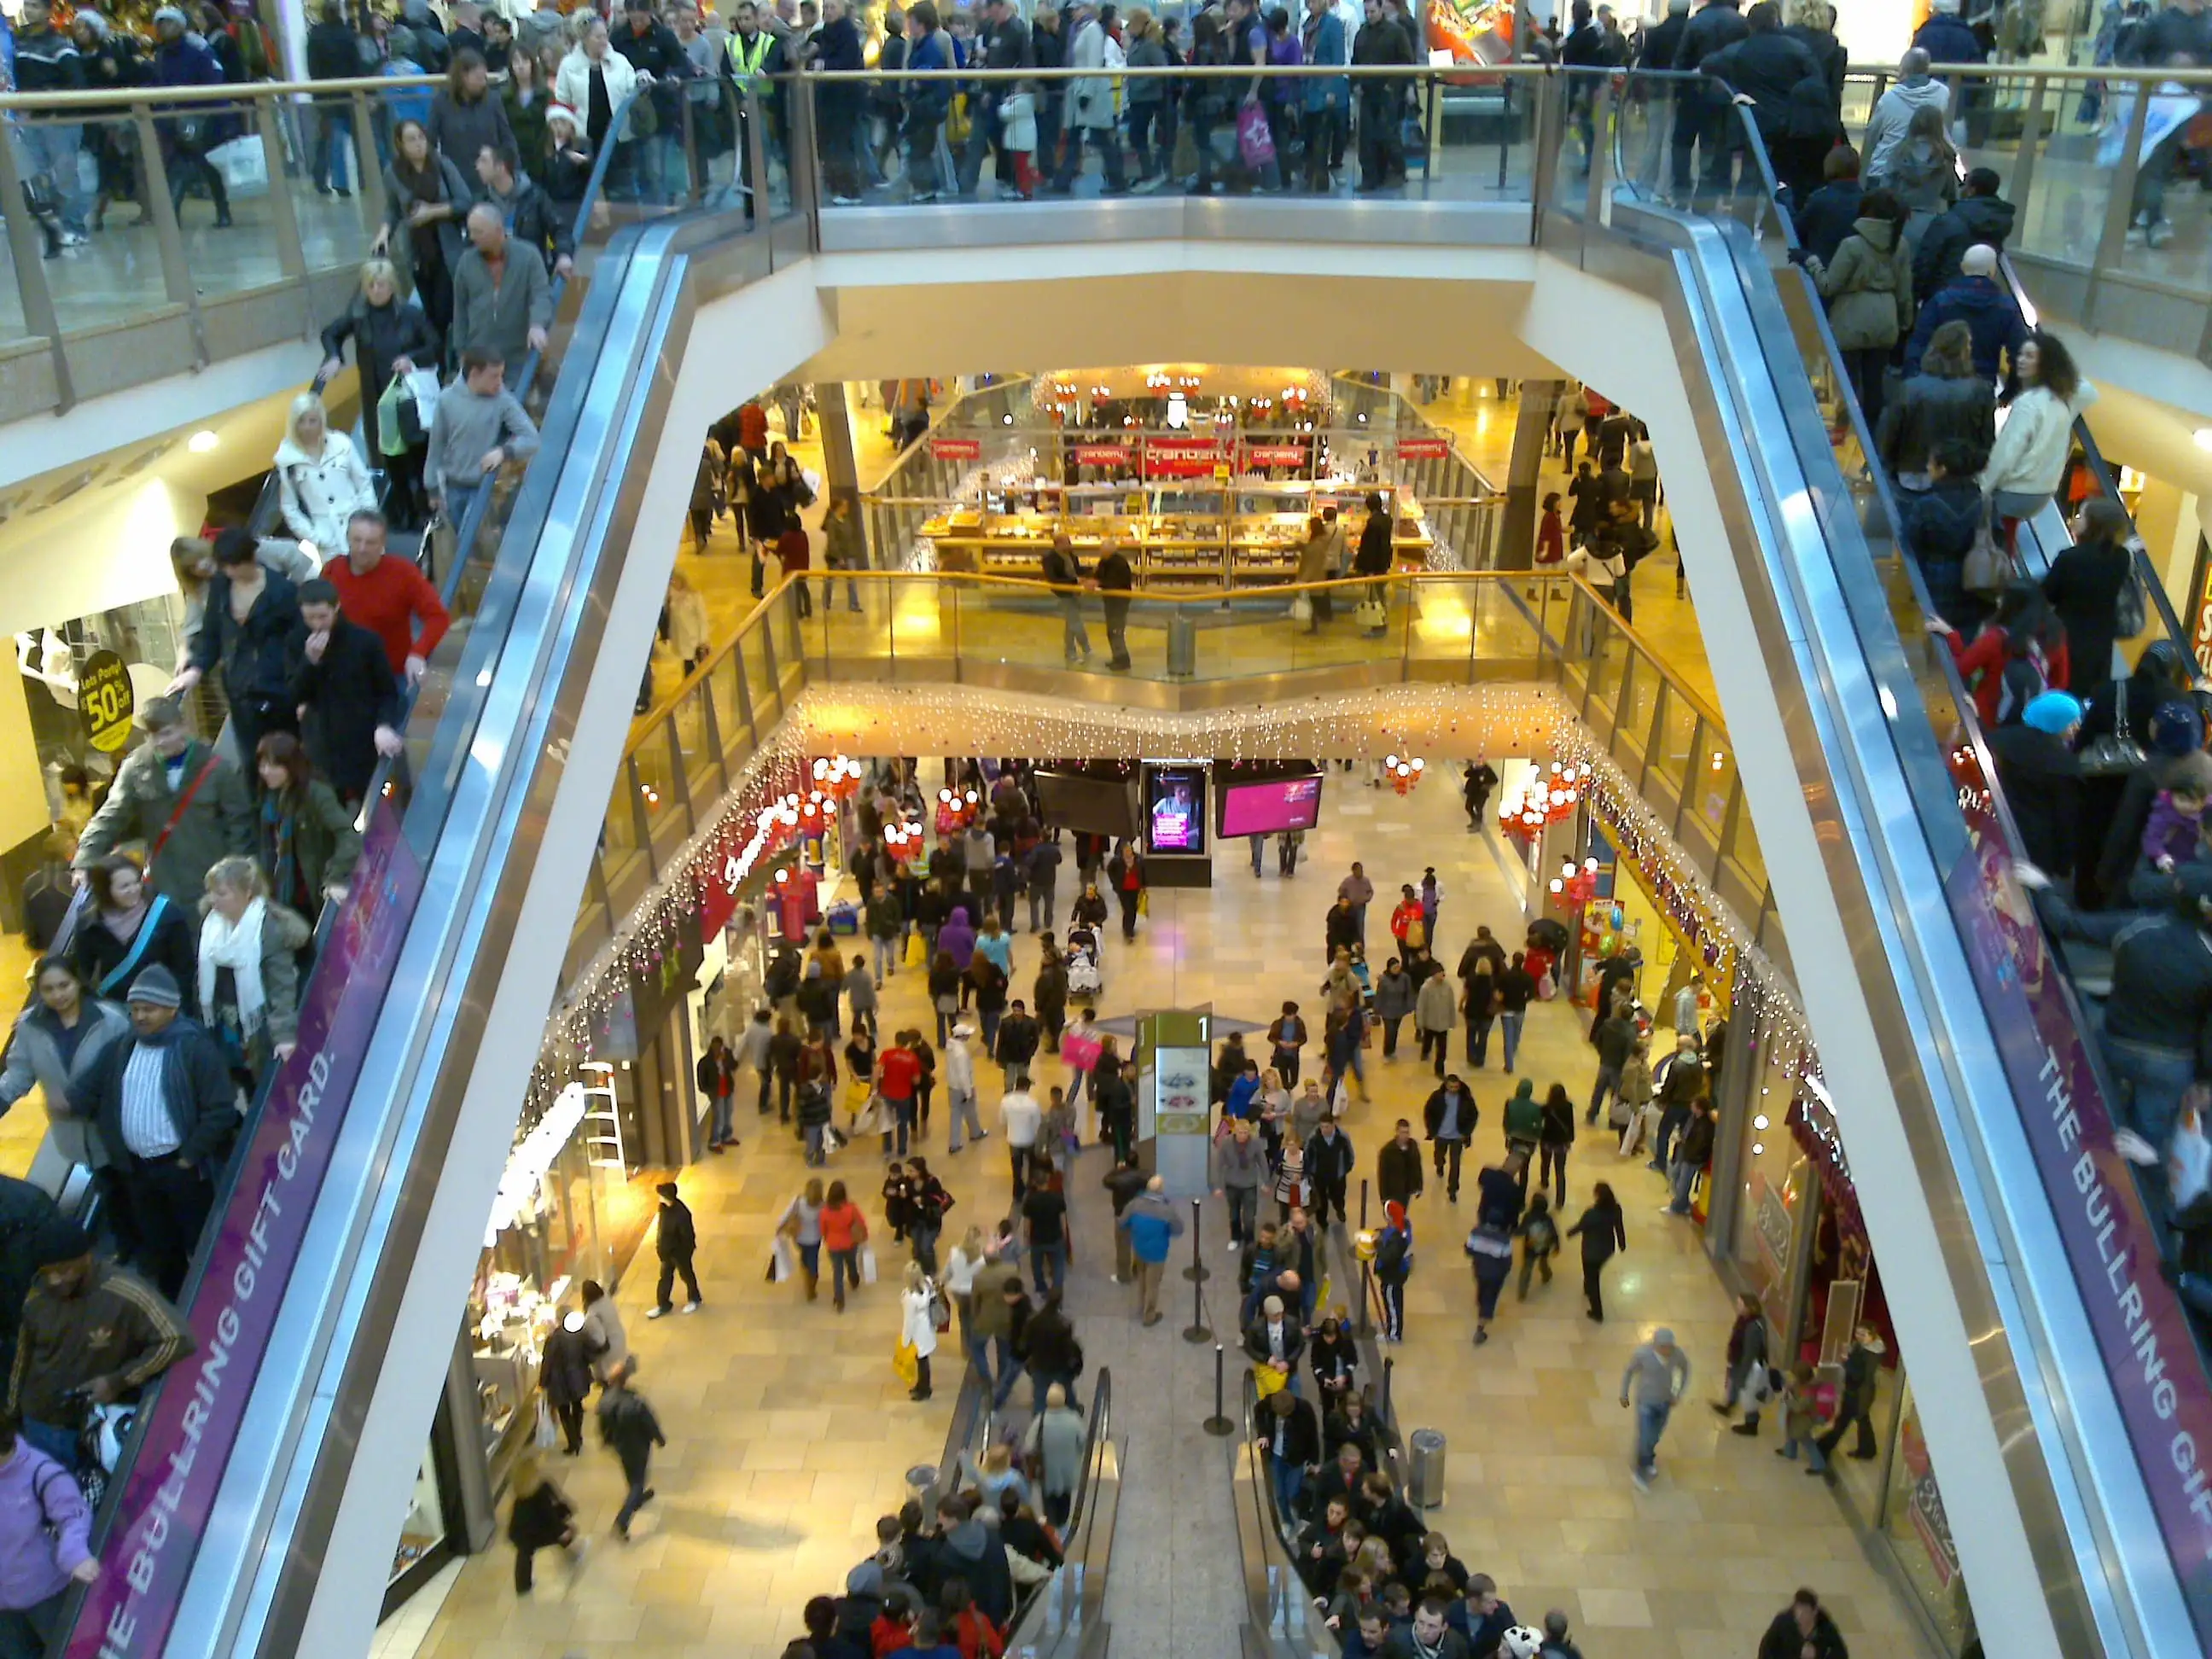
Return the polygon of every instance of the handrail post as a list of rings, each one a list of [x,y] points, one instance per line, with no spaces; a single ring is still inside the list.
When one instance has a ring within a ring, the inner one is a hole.
[[[358,175],[360,205],[365,231],[372,239],[383,224],[387,207],[381,163],[374,126],[374,113],[368,94],[357,90],[348,95],[351,113],[351,140],[355,168]]]
[[[2118,268],[2124,250],[2127,233],[2133,216],[2133,199],[2139,164],[2137,156],[2146,131],[2149,87],[2136,85],[2118,163],[2112,177],[2104,222],[2091,267],[2082,307],[2081,325],[2093,331],[2097,323],[2104,273]]]
[[[139,143],[143,210],[152,216],[167,299],[185,308],[198,365],[206,367],[211,360],[206,343],[204,325],[182,241],[158,130],[148,102],[133,101],[132,116]]]
[[[1554,186],[1562,131],[1563,78],[1555,71],[1547,73],[1538,82],[1531,173],[1533,203],[1532,245],[1541,245],[1547,207]]]
[[[312,337],[319,330],[295,204],[285,185],[285,154],[278,124],[280,114],[273,97],[255,100],[254,116],[268,179],[268,195],[273,211],[280,268],[287,277],[297,280],[301,297],[303,333]]]
[[[757,87],[748,81],[742,93],[743,139],[745,173],[741,183],[746,195],[748,217],[756,227],[765,226],[773,216],[766,127],[769,116]]]
[[[1612,76],[1608,76],[1601,80],[1594,99],[1586,171],[1587,186],[1585,206],[1587,222],[1595,225],[1602,220],[1612,182],[1610,130],[1614,118],[1614,96]]]
[[[2024,115],[2021,141],[2014,174],[2010,182],[2012,200],[2025,204],[2032,199],[2030,193],[2043,142],[2042,118],[2048,82],[2040,76],[2029,81],[2029,95]]]
[[[27,213],[16,209],[25,200],[21,179],[13,145],[0,139],[0,201],[10,209],[4,216],[6,233],[27,332],[46,337],[56,382],[56,412],[66,412],[76,401],[40,240]]]
[[[816,252],[821,249],[821,210],[818,159],[817,146],[817,112],[814,103],[812,76],[798,75],[791,89],[789,148],[787,163],[794,210],[805,215],[810,225],[809,246]]]

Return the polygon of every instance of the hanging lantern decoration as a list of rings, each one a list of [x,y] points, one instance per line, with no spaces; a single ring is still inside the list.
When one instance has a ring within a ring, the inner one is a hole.
[[[896,862],[904,866],[919,855],[923,849],[924,832],[921,825],[894,823],[884,825],[884,836],[885,847]]]
[[[834,754],[826,757],[818,757],[812,762],[811,772],[816,791],[836,801],[847,800],[857,793],[864,775],[864,769],[860,763],[841,754]]]
[[[951,836],[961,832],[977,816],[981,803],[974,790],[957,791],[941,789],[939,793],[935,821],[939,835]]]
[[[1554,901],[1570,911],[1579,909],[1595,898],[1599,865],[1595,857],[1588,857],[1578,866],[1571,860],[1563,860],[1560,873],[1550,879],[1549,889]]]
[[[1498,814],[1502,832],[1531,844],[1547,826],[1571,817],[1589,781],[1586,769],[1553,761],[1544,772],[1532,772],[1520,786],[1502,798]]]
[[[1402,757],[1394,753],[1387,756],[1384,762],[1385,771],[1397,793],[1402,796],[1407,795],[1420,781],[1425,771],[1425,762],[1418,757]]]

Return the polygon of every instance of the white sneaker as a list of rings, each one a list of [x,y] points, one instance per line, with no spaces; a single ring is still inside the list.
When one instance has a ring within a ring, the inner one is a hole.
[[[2160,1161],[2160,1154],[2153,1145],[2131,1129],[2123,1127],[2116,1130],[2114,1136],[2114,1148],[2126,1161],[2142,1167],[2156,1167]]]
[[[648,1310],[647,1317],[650,1320],[658,1320],[663,1317],[672,1310],[668,1308],[657,1306]]]
[[[1239,1246],[1237,1241],[1231,1239],[1227,1245],[1227,1252],[1233,1255],[1237,1253]]]
[[[1650,1478],[1639,1469],[1632,1470],[1632,1480],[1638,1490],[1648,1492],[1651,1488]]]
[[[833,205],[842,206],[855,206],[863,204],[863,198],[846,195],[833,195],[830,199]]]
[[[698,1311],[702,1304],[699,1300],[692,1300],[683,1305],[681,1312],[687,1315],[693,1314]]]

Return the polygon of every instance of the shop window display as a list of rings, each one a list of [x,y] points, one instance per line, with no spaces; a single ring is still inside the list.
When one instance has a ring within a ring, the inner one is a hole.
[[[444,1504],[437,1477],[434,1450],[426,1448],[401,1525],[388,1582],[396,1582],[416,1568],[446,1543],[447,1531]]]
[[[1909,1384],[1903,1390],[1895,1454],[1889,1465],[1884,1523],[1887,1537],[1907,1580],[1943,1638],[1947,1651],[1960,1652],[1970,1634],[1971,1615],[1957,1551]]]

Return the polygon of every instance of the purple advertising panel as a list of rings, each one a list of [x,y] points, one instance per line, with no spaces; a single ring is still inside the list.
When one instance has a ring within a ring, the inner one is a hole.
[[[2197,1630],[2212,1647],[2212,1393],[2182,1307],[2160,1273],[2160,1245],[2126,1164],[2112,1147],[2113,1124],[2044,934],[2009,868],[2010,860],[1994,820],[1969,808],[1969,822],[1981,833],[1947,882],[1948,894],[2032,1148],[2163,1537]]]
[[[204,1532],[258,1370],[422,885],[422,869],[399,833],[400,812],[386,801],[374,813],[346,902],[306,989],[295,1051],[281,1066],[243,1158],[186,1315],[197,1348],[166,1375],[152,1407],[143,1414],[136,1457],[112,1520],[99,1580],[90,1587],[64,1651],[69,1659],[126,1659],[162,1653],[198,1540]]]
[[[1227,837],[1315,829],[1318,822],[1322,776],[1318,775],[1253,783],[1223,785],[1224,805],[1221,833]]]

